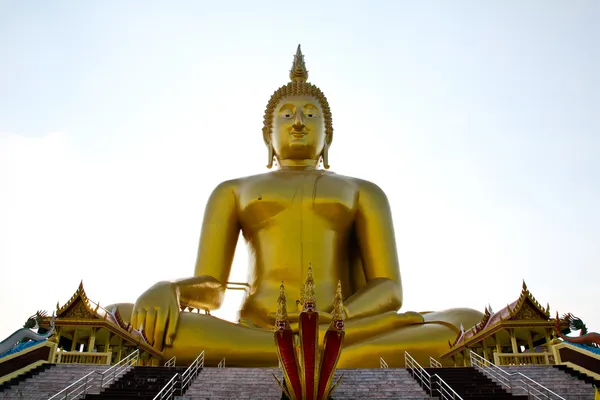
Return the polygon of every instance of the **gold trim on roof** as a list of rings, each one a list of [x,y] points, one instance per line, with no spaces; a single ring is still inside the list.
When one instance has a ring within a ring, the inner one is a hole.
[[[529,300],[535,307],[539,313],[547,318],[550,318],[550,307],[548,302],[546,309],[542,306],[528,289],[526,284],[524,280],[523,281],[522,290],[520,296],[515,305],[512,309],[508,305],[508,310],[511,316],[511,317],[515,317],[524,305],[526,300]]]

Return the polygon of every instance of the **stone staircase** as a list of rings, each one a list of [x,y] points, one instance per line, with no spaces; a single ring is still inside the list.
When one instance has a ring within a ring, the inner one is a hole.
[[[282,392],[272,375],[276,375],[281,382],[283,373],[278,369],[272,368],[204,368],[182,398],[195,400],[204,399],[253,399],[278,400],[282,398]],[[335,379],[344,374],[340,384],[333,393],[334,400],[351,399],[388,398],[408,400],[421,400],[430,398],[411,377],[405,369],[341,369],[336,372]]]
[[[593,385],[585,382],[558,369],[548,365],[531,365],[529,366],[512,366],[502,367],[506,372],[513,373],[519,372],[546,387],[562,397],[569,400],[594,400],[595,393]],[[521,394],[526,393],[522,390],[516,389],[512,393]]]
[[[430,398],[420,386],[410,375],[406,369],[400,368],[381,368],[377,369],[341,369],[336,371],[334,382],[339,376],[343,374],[342,380],[331,396],[336,400],[341,399],[378,399],[383,398],[409,400],[421,400]]]
[[[182,374],[187,369],[184,367],[162,367],[136,366],[128,371],[109,386],[105,388],[99,393],[89,394],[84,397],[84,400],[127,400],[131,399],[148,400],[152,400],[173,377],[177,373]],[[178,394],[180,386],[179,382],[176,386]]]
[[[245,399],[252,399],[277,400],[281,399],[282,391],[273,377],[273,373],[281,382],[282,378],[282,371],[276,368],[204,368],[190,386],[184,395],[185,399],[234,399],[238,400]]]
[[[464,399],[484,399],[507,400],[527,400],[528,396],[514,395],[510,394],[498,384],[490,379],[485,375],[472,367],[457,367],[453,368],[424,368],[432,376],[437,375],[441,378],[460,396]],[[435,389],[433,396],[439,395]]]
[[[0,392],[0,399],[19,399],[34,400],[47,399],[87,374],[95,370],[101,372],[107,369],[110,366],[102,365],[70,364],[56,364],[40,373],[21,381],[17,384]]]

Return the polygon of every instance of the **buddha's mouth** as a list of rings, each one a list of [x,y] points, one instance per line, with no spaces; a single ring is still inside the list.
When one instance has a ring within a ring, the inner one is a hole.
[[[300,132],[292,131],[291,133],[291,137],[300,139],[309,134],[305,131]]]

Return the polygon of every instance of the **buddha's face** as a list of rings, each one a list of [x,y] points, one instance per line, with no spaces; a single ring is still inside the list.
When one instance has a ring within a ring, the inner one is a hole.
[[[281,100],[275,109],[273,121],[272,142],[275,153],[279,160],[297,160],[318,159],[325,144],[325,126],[321,107],[317,100],[311,96],[290,96]]]

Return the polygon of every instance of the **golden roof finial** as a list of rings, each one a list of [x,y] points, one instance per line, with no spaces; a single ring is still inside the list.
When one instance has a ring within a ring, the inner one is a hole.
[[[308,78],[308,72],[304,61],[304,57],[301,51],[301,45],[299,44],[297,48],[297,51],[295,55],[292,67],[290,71],[290,79],[293,81],[306,82]]]
[[[285,290],[284,286],[283,281],[281,282],[278,300],[278,310],[276,314],[276,326],[277,326],[279,322],[283,322],[287,323],[288,319],[287,310]]]
[[[333,321],[344,320],[344,316],[345,312],[344,310],[342,294],[341,281],[338,281],[336,293],[333,306],[334,306],[332,314],[332,319]]]
[[[304,290],[302,294],[301,302],[303,306],[308,302],[312,303],[314,308],[316,308],[316,302],[314,282],[312,274],[312,266],[313,265],[309,264],[306,281],[303,286]]]

